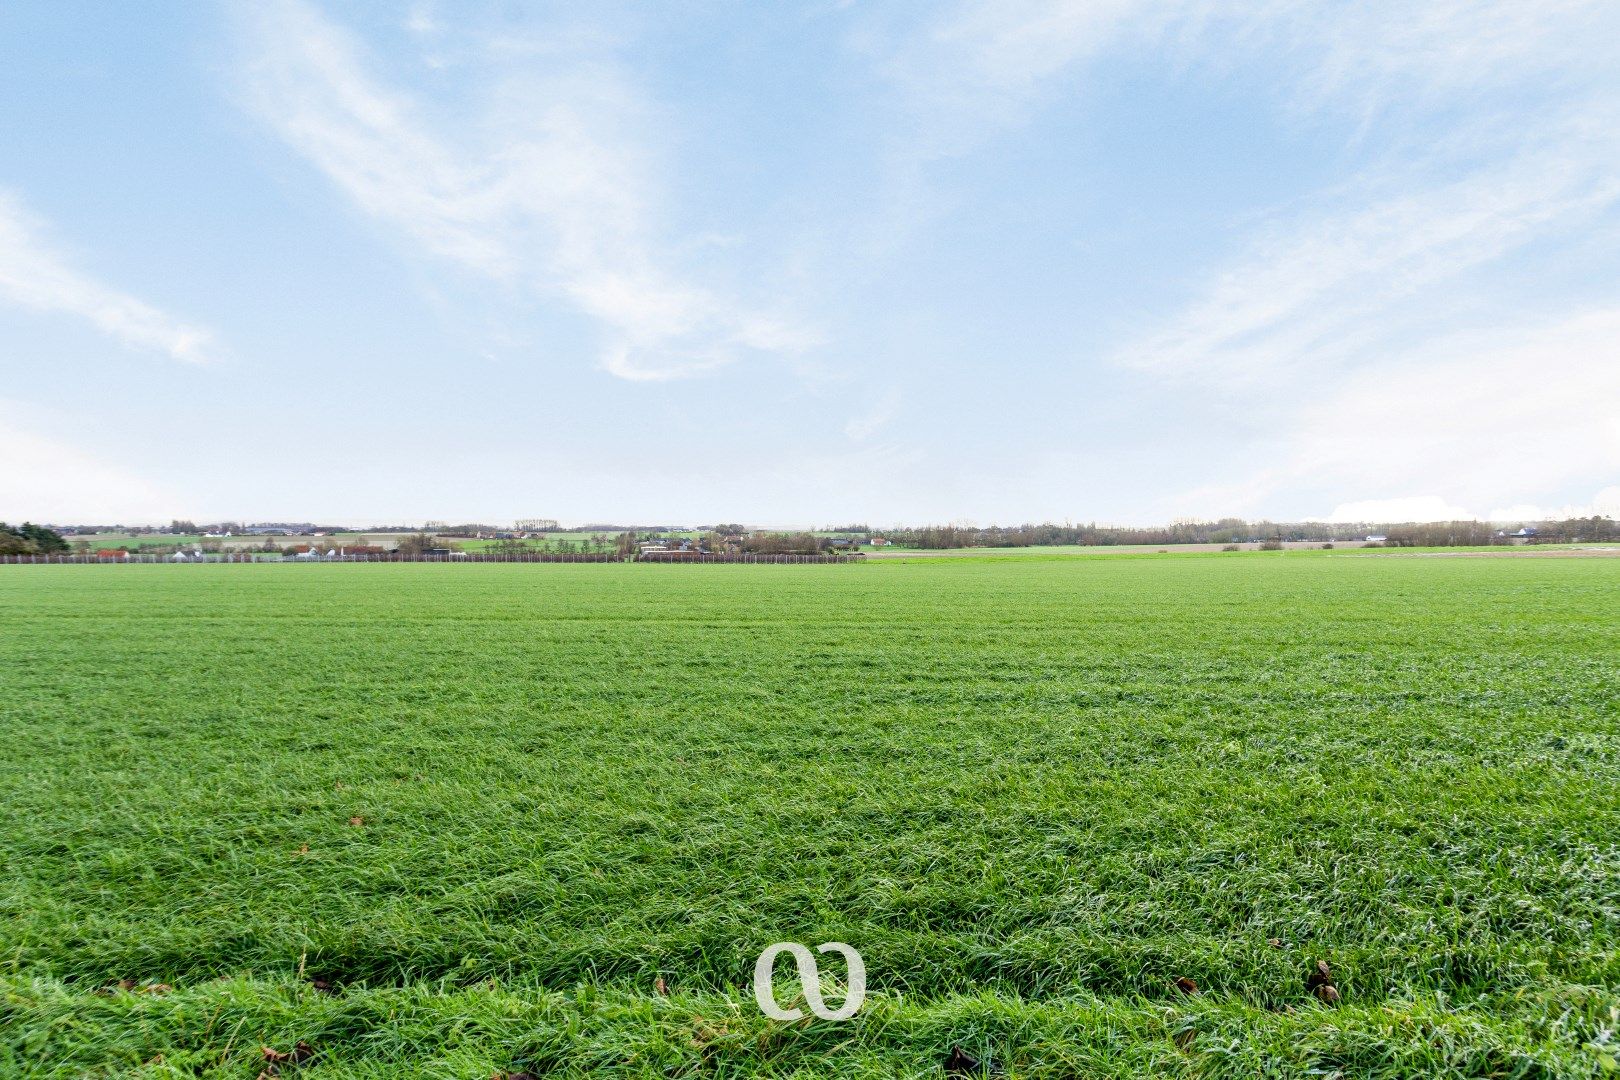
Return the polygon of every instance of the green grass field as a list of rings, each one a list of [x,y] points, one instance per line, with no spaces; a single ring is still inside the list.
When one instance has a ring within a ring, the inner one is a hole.
[[[937,559],[848,566],[428,565],[0,567],[0,1076],[255,1077],[265,1047],[314,1051],[282,1076],[937,1076],[954,1045],[1012,1077],[1586,1077],[1614,1070],[1620,1003],[1620,559],[1216,557]],[[775,940],[850,942],[866,958],[870,996],[853,1021],[780,1023],[762,1017],[749,992],[754,956]],[[1341,1001],[1326,1005],[1305,990],[1315,961],[1329,962]]]

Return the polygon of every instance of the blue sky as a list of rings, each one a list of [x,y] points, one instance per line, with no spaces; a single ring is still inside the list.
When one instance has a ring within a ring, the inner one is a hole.
[[[743,522],[761,525],[1059,520],[1140,523],[1219,515],[1381,520],[1620,511],[1620,10],[1603,2],[1306,4],[1292,0],[620,5],[270,2],[249,4],[8,3],[0,16],[0,519],[111,522],[232,519]]]

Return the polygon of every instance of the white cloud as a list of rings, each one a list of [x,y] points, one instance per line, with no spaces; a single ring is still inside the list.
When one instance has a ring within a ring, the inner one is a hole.
[[[1375,520],[1436,515],[1446,518],[1467,507],[1475,517],[1483,507],[1501,507],[1502,500],[1611,481],[1620,469],[1620,307],[1566,318],[1537,327],[1457,335],[1391,356],[1295,410],[1285,431],[1257,452],[1275,464],[1247,476],[1190,494],[1229,507],[1229,512],[1270,503],[1291,491],[1313,488],[1351,495],[1332,514],[1340,519]],[[1401,515],[1365,512],[1372,504],[1407,507]],[[1491,519],[1541,515],[1517,515],[1492,509]],[[1311,516],[1307,507],[1290,516]]]
[[[174,494],[65,440],[37,433],[42,426],[37,417],[27,423],[20,406],[0,401],[0,454],[8,466],[0,471],[0,519],[15,524],[23,520],[54,523],[146,523],[169,520],[182,504]]]
[[[0,298],[34,310],[72,315],[89,321],[102,332],[128,346],[164,353],[181,362],[201,363],[210,360],[214,337],[208,329],[180,320],[140,300],[116,290],[73,268],[67,256],[47,240],[41,223],[26,212],[16,197],[0,190]]]
[[[1490,519],[1494,521],[1528,521],[1562,519],[1594,516],[1620,518],[1620,485],[1606,487],[1598,491],[1588,502],[1553,506],[1531,503],[1522,503],[1491,509]]]
[[[254,26],[256,59],[246,77],[257,113],[369,215],[399,231],[423,249],[488,277],[564,299],[607,331],[600,366],[618,377],[635,380],[679,378],[709,371],[752,353],[793,352],[815,339],[783,317],[753,310],[681,275],[657,242],[651,211],[656,166],[645,146],[650,114],[611,63],[524,56],[523,72],[501,80],[487,111],[433,123],[410,97],[375,80],[352,36],[297,0],[262,7]]]
[[[1340,505],[1322,520],[1329,522],[1425,522],[1471,520],[1476,518],[1476,513],[1450,503],[1440,496],[1426,495],[1408,497],[1366,500]]]

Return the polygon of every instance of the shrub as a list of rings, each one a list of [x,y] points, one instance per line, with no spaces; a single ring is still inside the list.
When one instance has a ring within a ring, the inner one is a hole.
[[[1233,543],[1229,543],[1225,545],[1220,549],[1225,552],[1232,552],[1241,550],[1240,545]]]
[[[1259,550],[1266,551],[1279,551],[1283,550],[1283,543],[1281,539],[1275,538],[1265,540],[1259,544]]]

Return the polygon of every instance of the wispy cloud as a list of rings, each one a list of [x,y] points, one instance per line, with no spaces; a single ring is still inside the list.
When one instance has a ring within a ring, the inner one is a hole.
[[[1440,0],[1417,9],[1397,2],[1325,6],[1305,0],[1264,0],[1240,6],[1201,1],[958,0],[926,25],[870,47],[918,121],[909,136],[920,156],[969,152],[987,133],[1026,122],[1042,106],[1084,92],[1087,65],[1111,52],[1155,57],[1168,79],[1193,71],[1212,79],[1265,72],[1277,111],[1354,120],[1354,141],[1366,144],[1376,122],[1381,152],[1354,179],[1243,222],[1250,235],[1227,264],[1208,269],[1191,305],[1120,349],[1115,360],[1180,378],[1201,373],[1224,382],[1352,355],[1372,341],[1395,307],[1620,202],[1620,79],[1620,10],[1599,0],[1562,0],[1535,6],[1508,0]]]
[[[1582,116],[1541,135],[1512,155],[1446,179],[1447,168],[1385,170],[1318,199],[1318,208],[1268,220],[1232,264],[1216,271],[1200,299],[1160,329],[1123,349],[1116,358],[1127,365],[1183,377],[1201,375],[1220,382],[1272,376],[1285,369],[1363,356],[1366,346],[1390,327],[1401,304],[1430,290],[1449,287],[1457,278],[1559,228],[1572,228],[1620,202],[1620,176],[1612,168],[1620,147],[1612,125]]]
[[[1245,44],[1282,54],[1289,77],[1279,86],[1292,108],[1347,113],[1368,122],[1398,113],[1409,118],[1460,104],[1524,108],[1613,77],[1614,35],[1620,31],[1620,12],[1604,0],[1553,0],[1529,5],[1518,0],[1437,0],[1417,6],[1397,0],[1326,6],[1307,0],[1275,0],[1243,15],[1260,16],[1235,23]]]
[[[1220,73],[1259,69],[1271,72],[1278,105],[1289,110],[1347,113],[1367,122],[1397,109],[1408,114],[1498,95],[1534,99],[1612,74],[1613,49],[1605,45],[1620,28],[1620,13],[1602,0],[1554,0],[1536,5],[1514,0],[1436,0],[1418,7],[1396,0],[1329,6],[1309,0],[1254,0],[1240,5],[1207,0],[959,0],[940,9],[921,30],[871,35],[865,46],[924,123],[913,134],[945,152],[969,147],[985,130],[1025,122],[1030,112],[1056,96],[1055,88],[1109,50],[1129,49],[1161,57],[1167,78],[1192,69]]]
[[[599,365],[616,376],[633,380],[671,379],[708,372],[750,354],[794,352],[815,341],[797,322],[737,301],[682,274],[653,224],[655,164],[644,146],[650,112],[611,61],[526,57],[528,73],[492,80],[485,106],[459,117],[431,119],[410,96],[375,77],[356,38],[299,0],[263,6],[253,25],[255,58],[246,78],[257,113],[363,210],[421,248],[482,275],[548,296],[557,296],[598,323],[606,333]]]
[[[34,310],[71,315],[86,320],[113,339],[134,348],[161,352],[181,362],[201,363],[211,359],[214,338],[207,328],[182,321],[73,267],[69,256],[49,239],[43,223],[27,212],[15,196],[0,190],[0,299]]]
[[[1022,123],[1057,78],[1130,34],[1154,34],[1182,14],[1180,3],[1153,4],[1144,0],[1098,0],[1081,4],[1059,0],[967,0],[948,6],[920,31],[908,30],[896,40],[880,40],[869,44],[880,68],[899,90],[912,121],[904,135],[924,157],[959,153],[972,148],[986,132]]]
[[[1570,289],[1545,288],[1525,274],[1525,259],[1580,247],[1620,222],[1620,8],[1594,0],[1528,5],[1509,0],[1324,5],[1298,0],[1069,3],[1064,0],[962,0],[927,27],[873,50],[919,122],[911,151],[918,159],[975,151],[986,138],[1089,91],[1086,77],[1105,56],[1158,63],[1166,79],[1195,78],[1260,96],[1281,123],[1339,137],[1346,161],[1359,161],[1330,185],[1232,220],[1226,253],[1212,262],[1172,268],[1191,300],[1151,317],[1108,355],[1164,395],[1218,396],[1249,431],[1260,466],[1232,469],[1210,485],[1180,493],[1169,512],[1261,511],[1310,491],[1334,491],[1339,511],[1423,515],[1501,507],[1503,493],[1610,480],[1620,468],[1620,423],[1610,402],[1620,399],[1619,317],[1594,281],[1595,311],[1571,311]]]

